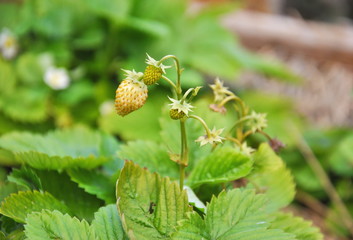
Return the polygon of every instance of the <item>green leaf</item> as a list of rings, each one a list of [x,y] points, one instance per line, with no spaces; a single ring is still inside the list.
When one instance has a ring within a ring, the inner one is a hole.
[[[17,71],[19,77],[22,81],[24,83],[34,85],[38,85],[42,83],[43,83],[43,70],[41,65],[40,65],[38,56],[32,53],[26,53],[22,55],[21,55],[16,63],[16,73]]]
[[[194,212],[192,212],[192,213],[188,215],[188,219],[181,222],[181,226],[178,227],[176,232],[172,235],[171,239],[174,240],[198,240],[202,239],[205,240],[210,239],[208,231],[207,231],[205,223],[198,213]]]
[[[96,240],[94,231],[85,220],[81,221],[80,222],[77,218],[73,218],[67,214],[63,214],[56,210],[52,211],[44,210],[43,211],[30,214],[26,220],[27,224],[25,226],[25,233],[28,239],[44,240],[57,239],[64,239],[87,240]]]
[[[35,172],[35,171],[28,167],[24,166],[20,169],[14,169],[8,177],[9,182],[11,182],[15,183],[20,186],[24,187],[27,190],[41,190],[42,186],[41,181]]]
[[[87,193],[81,188],[79,188],[78,184],[70,180],[70,177],[65,173],[60,173],[53,171],[37,170],[36,172],[42,182],[43,190],[48,192],[56,198],[64,203],[71,209],[73,214],[78,217],[84,219],[88,221],[92,220],[95,212],[103,205],[103,201],[102,201],[95,196]]]
[[[24,231],[23,230],[23,224],[17,222],[11,218],[7,217],[3,215],[2,214],[0,218],[1,230],[4,232],[8,234],[12,234],[17,235],[16,233]],[[13,239],[11,238],[9,237],[9,239]]]
[[[178,221],[186,218],[186,213],[190,211],[188,204],[187,196],[185,191],[180,191],[178,184],[174,182],[170,182],[169,178],[163,178],[155,173],[153,174],[142,168],[130,161],[127,161],[122,171],[119,179],[117,183],[117,188],[118,208],[123,224],[125,231],[131,239],[156,239],[167,238],[175,231],[175,227]]]
[[[16,78],[15,73],[13,69],[10,64],[6,62],[0,58],[0,87],[1,85],[0,92],[1,96],[3,96],[3,94],[8,93],[13,91],[16,83]]]
[[[11,182],[5,181],[0,181],[0,202],[12,193],[14,193],[18,191],[18,185]]]
[[[103,16],[111,20],[116,23],[120,23],[127,17],[131,7],[132,7],[132,3],[131,1],[119,0],[87,0],[89,1],[84,1],[84,5],[85,3],[89,9],[89,10],[98,15]]]
[[[322,234],[321,233],[318,228],[312,226],[312,223],[303,219],[299,217],[295,217],[290,213],[283,213],[279,212],[272,215],[276,216],[275,217],[275,219],[271,224],[270,228],[277,229],[281,229],[287,233],[295,234],[296,240],[322,240],[323,238]]]
[[[30,88],[26,87],[18,87],[15,93],[7,94],[4,98],[6,104],[3,105],[3,110],[4,114],[11,118],[21,122],[34,123],[42,122],[46,120],[48,116],[47,114],[48,112],[47,105],[48,107],[48,91],[43,88],[34,87]]]
[[[14,166],[19,164],[19,163],[15,158],[11,151],[8,151],[4,149],[0,149],[0,165],[7,166]]]
[[[94,221],[93,219],[91,227],[95,230],[96,236],[97,236],[99,240],[120,240],[127,239],[126,235],[125,235],[117,208],[115,204],[111,204],[101,208],[95,214]]]
[[[346,176],[349,177],[353,176],[353,151],[352,147],[353,141],[353,134],[350,134],[344,138],[338,143],[336,147],[332,152],[329,157],[329,163],[333,170],[335,172],[340,175]]]
[[[217,197],[213,197],[207,208],[207,213],[203,223],[201,218],[195,214],[191,215],[189,219],[183,221],[177,231],[173,236],[172,239],[177,240],[194,240],[198,239],[213,240],[231,240],[235,239],[240,240],[265,239],[282,240],[295,240],[293,235],[285,233],[281,230],[277,229],[270,229],[270,220],[263,207],[266,203],[266,197],[262,194],[257,194],[252,190],[246,190],[237,189],[227,192],[223,192]]]
[[[188,179],[188,185],[194,188],[202,184],[209,183],[217,184],[232,181],[241,178],[249,174],[252,168],[253,162],[249,157],[237,151],[230,147],[218,147],[217,149],[205,158],[199,161],[191,173]]]
[[[0,207],[0,213],[15,220],[16,221],[24,223],[27,215],[33,212],[40,211],[43,209],[48,209],[52,210],[56,209],[66,213],[70,211],[67,206],[55,198],[47,192],[29,191],[21,192],[13,194],[4,199]]]
[[[295,183],[291,174],[280,157],[275,154],[275,153],[267,143],[262,143],[253,156],[254,160],[254,170],[248,178],[249,181],[253,183],[258,188],[266,192],[267,197],[271,200],[267,207],[267,211],[273,211],[286,206],[294,199],[295,193]]]
[[[1,231],[0,232],[0,240],[6,240],[6,238],[5,234]]]
[[[118,152],[118,155],[121,159],[130,160],[140,165],[140,166],[148,168],[152,172],[157,172],[163,176],[168,176],[175,179],[179,177],[179,170],[178,166],[175,162],[171,161],[166,149],[163,145],[155,142],[147,141],[142,141],[138,141],[130,142],[126,145],[123,145]]]
[[[108,160],[106,156],[101,156],[100,152],[101,146],[99,145],[102,140],[102,136],[97,132],[81,126],[78,126],[73,128],[62,130],[53,131],[45,135],[33,134],[25,132],[22,133],[14,132],[4,135],[0,139],[0,147],[9,150],[13,152],[17,160],[34,168],[41,169],[62,169],[75,167],[79,167],[89,169],[94,168],[102,164]]]
[[[103,200],[107,203],[113,203],[116,201],[115,194],[115,184],[117,179],[115,178],[112,179],[98,170],[74,169],[68,169],[68,173],[72,181],[76,182],[76,183],[88,193],[95,195],[99,198]]]
[[[15,231],[14,231],[7,235],[7,236],[6,240],[24,240],[26,239],[25,234],[23,230],[24,229],[19,229]]]
[[[77,104],[82,101],[88,99],[92,98],[92,96],[94,92],[94,85],[90,82],[82,80],[78,82],[76,82],[69,87],[69,88],[64,91],[59,92],[58,95],[57,99],[60,103],[69,105],[70,106]]]

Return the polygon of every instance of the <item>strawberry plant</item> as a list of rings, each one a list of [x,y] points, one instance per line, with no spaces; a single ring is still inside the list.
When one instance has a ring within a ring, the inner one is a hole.
[[[150,96],[148,90],[163,81],[170,85],[171,94],[164,97],[166,104],[162,103],[153,107],[161,109],[160,125],[161,130],[153,140],[138,139],[130,142],[122,142],[108,134],[79,125],[62,130],[58,130],[43,134],[24,132],[11,132],[0,137],[0,215],[0,239],[75,239],[79,240],[118,239],[190,239],[220,239],[254,240],[258,239],[309,240],[323,239],[321,233],[307,221],[281,210],[292,202],[295,194],[295,184],[288,168],[277,154],[283,144],[265,132],[267,125],[266,114],[252,111],[243,100],[229,89],[218,79],[211,86],[214,96],[213,101],[198,98],[202,87],[182,88],[183,72],[179,59],[171,54],[157,61],[148,55],[144,72],[125,70],[125,78],[120,84],[116,92],[115,106],[117,114],[125,116],[141,110]],[[255,145],[249,138],[255,135],[266,141]],[[174,69],[176,73],[175,80],[170,77],[170,71]]]

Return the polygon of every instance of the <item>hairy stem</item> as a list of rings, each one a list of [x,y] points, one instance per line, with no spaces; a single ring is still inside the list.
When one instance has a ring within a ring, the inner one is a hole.
[[[180,188],[182,191],[183,187],[184,180],[185,174],[185,168],[188,164],[188,150],[186,134],[185,121],[186,120],[180,120],[181,139],[181,152],[180,157],[181,155],[180,168]]]
[[[179,61],[177,57],[173,55],[167,55],[158,61],[158,63],[162,63],[164,61],[168,59],[173,59],[175,64],[177,75],[177,81],[176,88],[176,92],[178,96],[178,99],[180,99],[182,94],[181,83],[181,70]]]
[[[181,119],[180,120],[181,144],[181,152],[180,157],[181,157],[179,165],[180,169],[180,189],[183,190],[184,181],[185,175],[185,169],[188,164],[188,150],[186,132],[185,124],[185,120]],[[157,63],[161,63],[164,61],[168,59],[173,59],[174,61],[177,74],[177,83],[175,84],[168,78],[164,76],[163,75],[163,79],[167,81],[174,87],[177,97],[178,100],[181,100],[183,95],[182,93],[181,82],[181,70],[179,61],[177,57],[173,55],[168,55],[164,57]]]
[[[162,79],[166,80],[174,89],[177,93],[177,88],[173,81],[166,77],[167,76],[162,75]]]
[[[211,132],[206,123],[203,119],[198,116],[194,115],[189,115],[189,118],[193,118],[199,121],[203,126],[205,130],[208,137],[209,139],[211,136]]]

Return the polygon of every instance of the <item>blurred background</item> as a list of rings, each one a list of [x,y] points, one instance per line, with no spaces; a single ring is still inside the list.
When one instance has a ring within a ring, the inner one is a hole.
[[[208,85],[218,76],[250,105],[256,112],[267,112],[269,125],[267,132],[285,143],[286,147],[280,154],[291,169],[297,183],[296,201],[288,211],[293,211],[307,219],[311,219],[325,234],[325,239],[352,239],[353,227],[353,189],[352,185],[353,167],[353,93],[353,26],[353,0],[210,0],[206,1],[166,0],[0,0],[0,134],[17,131],[45,132],[49,130],[83,124],[116,135],[119,139],[128,140],[139,138],[157,139],[160,128],[159,118],[169,90],[163,83],[149,90],[149,97],[145,107],[123,118],[114,113],[115,90],[123,77],[121,68],[144,71],[146,53],[157,59],[168,54],[176,55],[185,69],[183,73],[183,84],[185,88],[202,85],[200,101],[212,98]],[[319,167],[313,164],[313,159],[319,161]],[[259,139],[252,139],[254,145]],[[342,208],[347,211],[342,216]]]

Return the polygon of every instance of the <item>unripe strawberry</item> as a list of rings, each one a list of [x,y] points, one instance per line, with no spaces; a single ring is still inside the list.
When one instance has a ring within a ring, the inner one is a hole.
[[[126,79],[121,82],[121,83],[116,91],[115,106],[115,108],[117,112],[120,116],[124,116],[142,107],[145,103],[148,96],[148,91],[147,86],[143,83],[142,82],[130,79]]]
[[[144,73],[143,80],[146,85],[151,85],[157,82],[162,76],[163,70],[160,68],[153,65],[148,65],[145,70]]]
[[[179,109],[170,109],[170,112],[169,113],[171,118],[175,120],[181,119],[185,117],[187,115],[182,111],[177,110]]]

